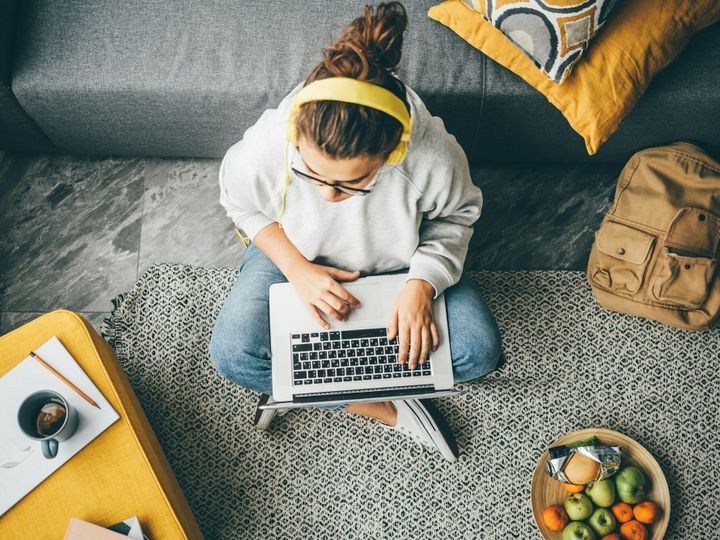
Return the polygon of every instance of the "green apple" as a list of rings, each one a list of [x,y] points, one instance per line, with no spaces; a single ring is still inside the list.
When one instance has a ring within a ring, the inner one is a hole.
[[[573,521],[564,528],[562,532],[562,540],[596,540],[596,537],[592,529],[585,523],[577,521]]]
[[[631,504],[635,504],[643,501],[646,497],[646,480],[642,472],[637,468],[633,466],[629,466],[620,470],[615,477],[615,482],[619,498],[624,502]]]
[[[576,493],[569,496],[565,501],[564,506],[569,518],[574,521],[580,521],[589,517],[593,510],[593,505],[586,495],[582,493]]]
[[[610,507],[614,502],[616,494],[616,490],[615,483],[610,479],[604,479],[590,484],[586,487],[585,492],[594,504],[601,507]]]
[[[614,531],[617,524],[616,518],[611,511],[606,508],[597,508],[587,521],[597,535],[602,536],[609,534]]]

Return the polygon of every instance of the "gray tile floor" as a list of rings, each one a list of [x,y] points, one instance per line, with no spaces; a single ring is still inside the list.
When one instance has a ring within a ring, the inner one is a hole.
[[[138,276],[154,262],[174,262],[211,266],[237,266],[244,250],[220,204],[217,177],[220,160],[111,158],[58,155],[0,154],[0,335],[48,311],[62,307],[82,313],[97,326],[112,308],[111,298],[130,289]],[[483,190],[485,201],[483,214],[477,223],[466,262],[466,269],[583,269],[592,241],[593,233],[609,203],[620,165],[473,165],[472,178]]]

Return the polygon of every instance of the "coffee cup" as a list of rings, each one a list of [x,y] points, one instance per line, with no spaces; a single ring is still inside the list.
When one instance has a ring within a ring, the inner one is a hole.
[[[22,403],[18,411],[18,423],[20,428],[27,437],[40,442],[43,456],[48,459],[54,458],[57,454],[59,449],[59,443],[68,439],[76,430],[78,422],[77,412],[60,393],[50,390],[42,390],[29,395]]]

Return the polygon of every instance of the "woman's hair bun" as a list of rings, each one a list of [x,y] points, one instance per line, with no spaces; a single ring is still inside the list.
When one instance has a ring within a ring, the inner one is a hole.
[[[353,20],[336,41],[329,47],[323,49],[325,67],[336,76],[345,76],[363,80],[373,77],[372,72],[379,68],[394,72],[400,61],[402,53],[403,34],[408,24],[407,12],[401,2],[394,1],[378,4],[375,9],[368,5],[365,6],[363,15]]]

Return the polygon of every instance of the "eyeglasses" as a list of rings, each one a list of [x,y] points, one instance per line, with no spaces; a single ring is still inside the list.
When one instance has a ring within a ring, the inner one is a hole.
[[[356,188],[353,188],[337,184],[332,184],[324,181],[318,178],[316,178],[294,168],[291,169],[295,175],[313,185],[320,186],[326,186],[331,187],[338,191],[352,195],[364,196],[372,192],[372,190]]]
[[[301,179],[315,186],[327,186],[333,188],[338,191],[351,195],[364,196],[372,192],[372,189],[368,189],[354,188],[336,183],[332,184],[299,170],[294,167],[291,167],[292,172]],[[368,185],[372,184],[376,178],[380,168],[373,174],[374,178]],[[299,150],[297,154],[299,157]]]

